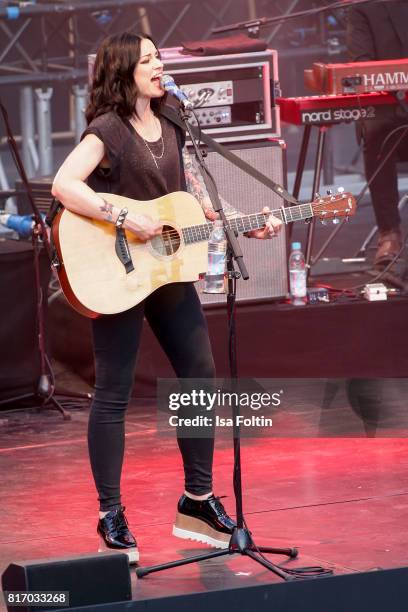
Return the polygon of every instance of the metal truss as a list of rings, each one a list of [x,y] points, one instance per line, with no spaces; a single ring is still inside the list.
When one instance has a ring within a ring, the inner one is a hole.
[[[5,8],[0,9],[0,27],[6,36],[3,49],[0,46],[0,85],[39,83],[45,84],[55,81],[73,80],[86,78],[86,55],[96,47],[100,39],[112,31],[118,17],[126,7],[142,4],[136,0],[120,0],[116,2],[97,1],[65,5],[61,3],[34,5],[26,5],[16,13]],[[88,18],[92,21],[96,31],[87,45],[83,45],[80,38],[80,22]],[[61,48],[61,41],[64,55],[54,56],[53,52],[56,47]],[[107,10],[110,18],[106,21]],[[33,46],[33,41],[40,42]],[[59,45],[55,44],[58,37]]]
[[[197,39],[208,40],[213,28],[229,21],[228,15],[232,7],[240,10],[243,18],[247,18],[251,0],[225,0],[220,8],[220,0],[191,0],[187,2],[180,0],[90,0],[85,2],[74,0],[68,3],[62,2],[46,4],[26,3],[20,7],[0,7],[0,68],[0,85],[11,85],[46,84],[63,81],[85,81],[87,74],[86,58],[88,54],[95,52],[102,39],[109,34],[127,29],[133,31],[142,30],[152,33],[160,47],[180,45],[182,41]],[[194,32],[190,27],[194,22]]]
[[[263,16],[285,16],[297,10],[310,7],[321,0],[210,0],[61,0],[53,3],[27,1],[17,6],[10,2],[10,6],[0,5],[0,86],[18,87],[11,97],[19,104],[23,160],[29,176],[51,174],[53,169],[53,142],[64,134],[77,141],[84,128],[84,109],[87,97],[88,55],[95,52],[104,37],[124,30],[143,31],[152,35],[160,47],[180,46],[182,42],[209,39],[214,28]],[[327,39],[318,20],[309,21],[281,22],[262,28],[261,35],[271,47],[279,48],[281,58],[299,57],[309,51],[315,55],[316,43],[325,51]],[[51,124],[52,106],[57,109],[58,101],[52,103],[53,87],[58,83],[66,83],[69,96],[69,132],[53,133]],[[0,158],[0,185],[4,183]],[[311,40],[304,41],[305,36],[310,36]],[[7,143],[0,141],[0,148]]]
[[[220,0],[73,0],[69,2],[62,1],[51,3],[25,3],[19,6],[0,6],[0,86],[16,86],[17,90],[13,96],[19,104],[22,154],[28,176],[53,174],[53,142],[64,134],[77,141],[85,128],[84,109],[86,105],[88,73],[88,55],[95,52],[103,38],[110,34],[126,30],[150,32],[158,43],[158,47],[179,46],[183,41],[208,39],[213,28],[230,21],[230,13],[244,19],[248,17],[249,6],[256,0],[224,0],[220,9]],[[58,134],[52,131],[53,98],[54,84],[66,82],[70,99],[70,131]],[[0,157],[0,187],[7,188],[2,172],[2,163]]]
[[[273,2],[258,0],[173,0],[72,0],[68,2],[61,1],[53,3],[25,3],[20,7],[0,7],[0,85],[23,84],[37,84],[46,85],[55,81],[85,81],[87,74],[86,58],[88,54],[95,52],[102,39],[109,34],[127,29],[133,31],[141,30],[152,34],[160,47],[180,45],[182,41],[209,39],[213,28],[241,19],[253,18],[256,12],[262,17],[262,11],[266,11],[268,15],[285,16],[296,10],[312,6],[312,0],[277,0]],[[292,23],[279,22],[261,30],[261,34],[271,46],[278,44],[280,50],[288,28],[292,29]]]

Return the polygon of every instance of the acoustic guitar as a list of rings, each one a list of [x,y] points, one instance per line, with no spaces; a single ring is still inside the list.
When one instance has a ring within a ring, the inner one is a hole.
[[[56,267],[62,289],[69,303],[80,313],[93,318],[103,314],[112,314],[122,312],[136,305],[157,289],[165,284],[177,282],[197,281],[207,268],[208,241],[213,225],[207,220],[199,203],[193,196],[185,192],[174,192],[150,201],[138,201],[112,194],[99,194],[105,199],[120,209],[126,207],[132,213],[149,215],[163,224],[162,234],[146,242],[140,242],[134,234],[125,231],[133,270],[127,270],[115,251],[116,233],[115,227],[110,223],[93,219],[62,209],[55,218],[52,229],[52,234],[58,257]],[[286,223],[317,217],[322,220],[352,216],[355,211],[355,199],[351,194],[339,192],[332,195],[321,197],[312,202],[281,208],[271,212]],[[228,220],[229,226],[238,233],[264,227],[268,215],[255,213]]]

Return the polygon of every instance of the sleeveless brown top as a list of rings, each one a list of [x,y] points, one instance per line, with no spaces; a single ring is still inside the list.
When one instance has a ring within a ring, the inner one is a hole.
[[[159,117],[162,130],[162,138],[155,142],[145,141],[136,131],[127,119],[121,119],[115,112],[108,112],[94,119],[82,135],[82,139],[88,134],[94,134],[104,143],[106,154],[110,164],[110,168],[97,167],[87,179],[87,183],[94,191],[112,193],[139,200],[150,200],[174,191],[185,190],[184,172],[181,157],[182,137],[180,129],[163,116]]]

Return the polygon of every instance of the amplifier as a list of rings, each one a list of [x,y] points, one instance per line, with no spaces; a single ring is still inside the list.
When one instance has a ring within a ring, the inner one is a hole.
[[[49,176],[30,178],[29,182],[35,203],[40,212],[47,213],[53,199],[51,191],[53,181],[53,177]],[[19,192],[17,196],[17,204],[18,214],[24,215],[33,213],[33,211],[21,179],[15,181],[15,189]]]
[[[195,106],[195,113],[204,131],[220,142],[252,141],[257,139],[274,138],[280,136],[279,108],[276,104],[276,98],[279,92],[277,50],[268,50],[259,52],[220,55],[203,57],[181,54],[181,47],[160,49],[165,72],[172,75],[177,84],[187,95]],[[88,71],[91,79],[95,55],[88,55]],[[192,118],[191,123],[196,125],[196,120]]]
[[[288,289],[286,235],[284,228],[278,237],[268,240],[259,240],[240,237],[239,241],[250,278],[246,281],[239,280],[237,284],[237,300],[242,301],[250,301],[262,299],[278,299],[286,296]],[[280,208],[283,204],[283,200],[273,192],[215,152],[210,151],[206,160],[208,166],[215,179],[221,196],[245,215],[261,211],[264,206],[269,206],[271,210]],[[281,185],[286,184],[286,146],[282,140],[265,140],[228,145],[235,154]],[[196,285],[202,304],[225,303],[226,295],[208,294],[202,293],[204,284],[202,280]]]
[[[278,76],[277,51],[268,49],[262,52],[208,56],[196,56],[181,54],[181,47],[160,49],[165,72],[170,74],[193,103],[195,107],[195,112],[204,131],[220,142],[261,139],[280,136],[279,108],[274,99],[279,86]],[[196,125],[194,117],[191,122]]]

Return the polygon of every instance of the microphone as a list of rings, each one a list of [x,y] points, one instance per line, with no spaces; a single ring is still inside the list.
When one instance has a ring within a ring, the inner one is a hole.
[[[190,110],[194,108],[194,104],[190,101],[188,97],[176,84],[173,78],[169,75],[162,75],[161,80],[161,85],[166,92],[173,96],[177,98],[185,110]]]

